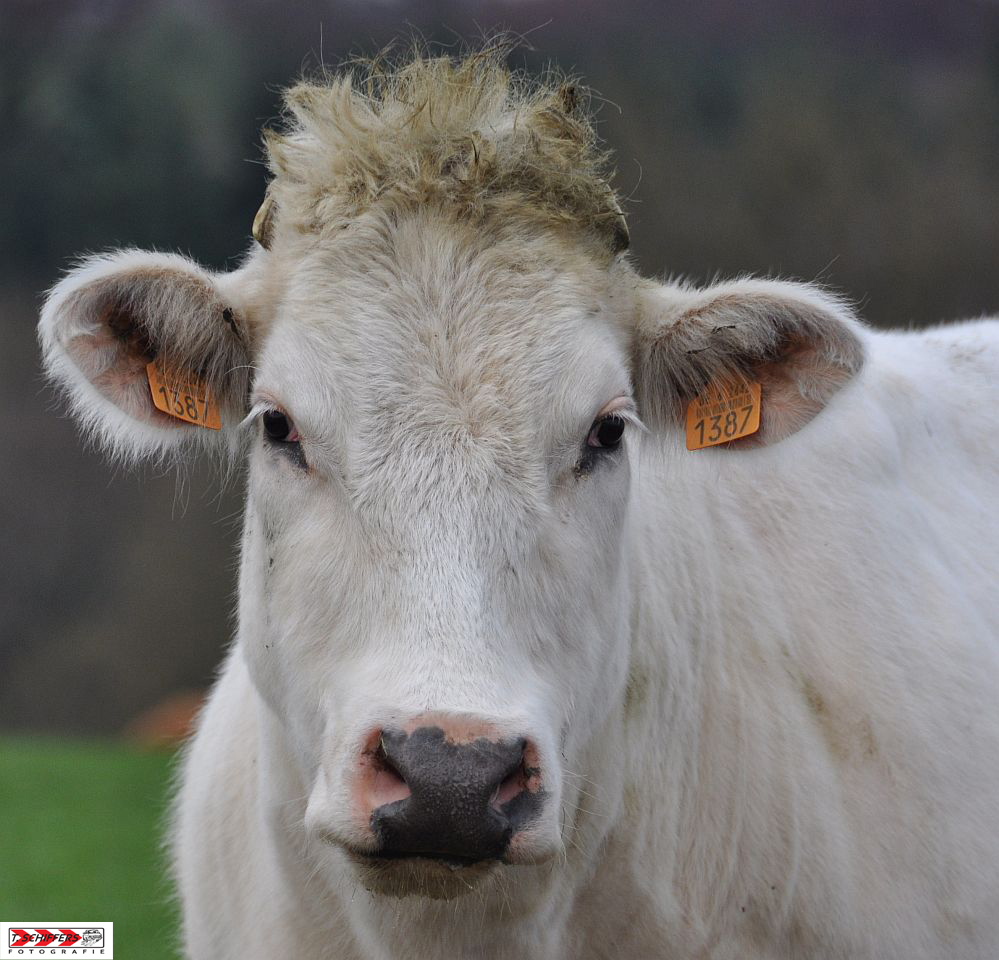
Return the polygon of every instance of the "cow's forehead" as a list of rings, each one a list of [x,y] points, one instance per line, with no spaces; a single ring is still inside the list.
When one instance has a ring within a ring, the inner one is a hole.
[[[369,431],[378,442],[406,445],[407,438],[451,436],[503,443],[512,455],[518,444],[553,439],[541,434],[585,418],[628,386],[624,360],[624,334],[613,304],[617,280],[597,258],[559,236],[483,229],[420,213],[404,221],[388,223],[372,218],[333,242],[302,252],[290,272],[281,305],[258,362],[258,389],[286,406],[306,430],[324,433],[349,417],[354,433]]]

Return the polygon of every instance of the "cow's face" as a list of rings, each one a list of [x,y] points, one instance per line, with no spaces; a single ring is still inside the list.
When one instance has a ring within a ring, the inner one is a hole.
[[[629,487],[628,451],[637,427],[627,360],[628,335],[615,306],[615,279],[605,266],[551,238],[479,237],[474,229],[423,215],[392,222],[370,217],[333,242],[295,255],[281,302],[258,355],[251,399],[254,415],[241,596],[241,637],[257,688],[288,729],[310,789],[306,826],[379,889],[461,893],[487,864],[544,862],[559,853],[583,780],[563,775],[582,771],[587,746],[621,700],[627,663],[627,578],[621,550]]]
[[[837,302],[807,286],[745,280],[700,291],[639,281],[627,265],[561,233],[489,231],[425,214],[397,218],[369,213],[332,238],[306,237],[258,254],[236,273],[214,277],[183,258],[130,251],[86,262],[54,289],[42,314],[41,333],[48,371],[68,392],[81,421],[119,456],[163,455],[222,438],[249,452],[249,483],[240,596],[240,650],[306,797],[299,821],[330,871],[347,871],[377,892],[452,897],[512,865],[552,860],[567,844],[587,852],[610,826],[621,790],[623,689],[628,665],[630,618],[627,517],[640,413],[667,457],[677,456],[684,403],[710,380],[747,375],[763,383],[761,431],[733,448],[775,441],[806,423],[861,365],[862,351],[852,320]],[[154,406],[145,366],[152,358],[209,386],[224,428],[219,433],[175,419]],[[580,844],[578,811],[595,798],[599,805]],[[720,473],[728,453],[707,453]]]

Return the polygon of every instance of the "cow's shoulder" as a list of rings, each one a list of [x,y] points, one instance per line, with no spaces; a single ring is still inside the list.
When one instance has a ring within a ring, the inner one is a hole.
[[[874,333],[868,338],[867,401],[876,404],[884,421],[889,424],[903,451],[913,455],[934,453],[941,469],[948,457],[950,470],[973,464],[999,463],[999,430],[996,412],[999,407],[999,319],[980,319],[935,327],[923,331]]]

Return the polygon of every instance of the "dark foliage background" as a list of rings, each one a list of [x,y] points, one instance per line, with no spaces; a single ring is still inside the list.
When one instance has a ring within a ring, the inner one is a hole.
[[[770,2],[647,0],[382,0],[158,2],[151,0],[8,0],[0,6],[0,181],[4,184],[0,234],[0,511],[0,726],[108,733],[172,690],[207,684],[227,640],[239,519],[239,482],[222,495],[210,474],[115,476],[97,454],[83,450],[40,376],[33,331],[40,294],[78,252],[125,244],[184,250],[216,268],[231,264],[245,246],[264,183],[258,130],[279,113],[278,88],[303,71],[417,32],[446,44],[500,27],[528,34],[529,44],[513,60],[532,71],[551,61],[581,74],[600,95],[600,130],[617,154],[619,188],[627,195],[634,253],[644,270],[710,279],[715,273],[761,272],[824,280],[857,299],[866,318],[877,325],[918,325],[999,310],[999,5],[988,0],[774,0]]]

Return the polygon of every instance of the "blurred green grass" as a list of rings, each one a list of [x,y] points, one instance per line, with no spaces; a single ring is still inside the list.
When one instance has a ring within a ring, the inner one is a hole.
[[[109,743],[41,740],[23,737],[4,737],[0,739],[0,916],[7,921],[112,921],[115,925],[117,957],[147,960],[177,960],[177,913],[172,903],[162,842],[174,753],[148,752]]]

